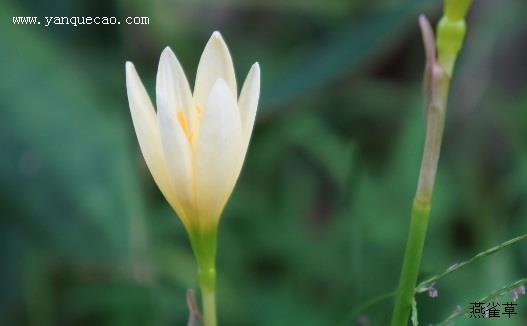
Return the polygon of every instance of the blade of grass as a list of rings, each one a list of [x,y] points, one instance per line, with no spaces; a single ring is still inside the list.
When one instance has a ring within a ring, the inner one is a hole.
[[[488,303],[488,302],[497,298],[503,295],[524,284],[527,283],[527,277],[522,279],[518,280],[509,284],[494,292],[486,296],[481,298],[474,302]],[[456,311],[444,320],[434,326],[451,325],[451,322],[461,316],[469,313],[471,307],[470,305]]]
[[[477,254],[471,258],[460,263],[455,264],[446,269],[443,273],[438,274],[419,283],[415,289],[415,294],[427,291],[430,284],[468,265],[469,264],[496,253],[506,248],[516,244],[527,238],[527,233],[508,240],[498,245]],[[396,290],[377,296],[367,301],[353,310],[347,317],[341,325],[349,325],[360,313],[393,297],[396,293]],[[517,286],[524,283],[520,283],[515,286]],[[512,284],[516,284],[518,281]]]
[[[523,234],[523,235],[516,237],[484,251],[479,253],[471,258],[467,260],[460,263],[455,264],[446,269],[443,273],[436,275],[419,283],[416,289],[416,293],[420,293],[425,292],[430,284],[458,270],[463,267],[480,259],[500,251],[521,241],[527,239],[527,234]]]

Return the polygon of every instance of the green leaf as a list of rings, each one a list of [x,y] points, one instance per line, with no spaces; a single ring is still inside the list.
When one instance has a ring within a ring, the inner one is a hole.
[[[419,12],[426,6],[434,3],[434,0],[409,0],[398,6],[393,6],[386,10],[376,14],[372,17],[362,17],[338,29],[338,32],[328,36],[326,40],[316,40],[315,44],[302,46],[300,50],[302,56],[294,56],[295,60],[284,64],[285,69],[278,71],[268,79],[264,78],[262,88],[268,96],[262,98],[261,106],[266,108],[265,114],[271,113],[274,109],[315,90],[319,90],[341,77],[356,71],[368,60],[375,56],[380,50],[398,39],[397,35],[403,32],[410,22],[415,24]],[[298,61],[298,57],[306,57],[305,61]],[[321,48],[320,43],[325,44]]]

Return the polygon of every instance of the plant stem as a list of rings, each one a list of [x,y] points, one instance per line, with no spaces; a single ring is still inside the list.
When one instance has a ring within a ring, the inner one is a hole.
[[[426,130],[425,141],[417,190],[413,202],[410,226],[399,284],[391,322],[391,326],[403,326],[407,325],[414,296],[427,230],[436,175],[442,140],[450,80],[449,74],[436,61],[435,55],[434,36],[430,25],[424,16],[420,16],[420,21],[427,58],[427,63],[425,71],[425,94]]]
[[[207,326],[217,326],[216,315],[215,291],[214,289],[211,290],[204,287],[201,288],[202,298],[203,311],[204,325]]]
[[[449,79],[446,74],[440,73],[437,78],[437,82],[433,97],[427,111],[427,121],[425,145],[417,191],[413,202],[410,226],[406,248],[392,320],[391,326],[403,326],[407,325],[418,274],[427,230],[433,191],[442,139],[449,84]]]
[[[419,271],[428,223],[443,133],[449,88],[454,66],[459,52],[462,47],[466,31],[465,15],[472,4],[472,0],[444,0],[444,14],[437,27],[438,37],[435,39],[432,27],[426,18],[422,14],[419,20],[425,48],[426,61],[424,83],[426,122],[426,135],[419,179],[416,193],[413,203],[410,226],[399,284],[391,324],[393,326],[403,326],[407,325],[414,296],[416,283]]]
[[[203,314],[204,322],[204,326],[217,326],[216,313],[215,287],[216,281],[216,272],[213,262],[203,267],[201,265],[198,270],[198,276],[201,290],[202,298]]]
[[[198,267],[198,281],[201,289],[204,326],[217,326],[215,293],[216,285],[216,275],[215,262],[216,254],[217,228],[215,227],[210,230],[201,230],[189,232],[191,243],[196,259]]]
[[[411,305],[414,294],[414,290],[417,280],[428,224],[430,209],[430,202],[422,202],[415,199],[413,205],[411,215],[411,221],[402,270],[396,298],[394,312],[391,323],[392,326],[398,326],[407,325],[408,320],[410,313]]]
[[[399,284],[391,325],[396,326],[403,326],[407,325],[418,274],[427,230],[433,191],[442,139],[444,122],[448,92],[450,82],[447,75],[439,71],[435,78],[435,85],[427,111],[427,119],[426,136],[421,168],[417,191],[413,202],[410,226]]]

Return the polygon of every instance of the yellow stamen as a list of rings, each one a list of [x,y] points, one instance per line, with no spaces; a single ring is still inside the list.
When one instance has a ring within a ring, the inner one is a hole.
[[[177,118],[179,123],[188,139],[191,140],[192,138],[192,134],[188,126],[186,118],[183,111],[178,111],[177,114]]]

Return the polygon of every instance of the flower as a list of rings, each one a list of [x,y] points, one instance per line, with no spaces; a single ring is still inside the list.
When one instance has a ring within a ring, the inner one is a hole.
[[[427,288],[428,293],[429,297],[434,298],[438,297],[438,292],[436,288],[435,287],[435,282],[432,282]]]
[[[525,295],[526,293],[526,289],[524,285],[520,285],[512,290],[512,298],[515,303],[519,298],[521,295]]]
[[[236,81],[233,63],[228,49],[220,33],[216,31],[212,34],[199,61],[193,94],[184,72],[173,51],[168,46],[162,52],[158,68],[156,83],[156,112],[132,62],[126,62],[126,85],[130,109],[135,130],[144,159],[158,187],[178,215],[189,232],[197,230],[204,231],[215,229],[226,202],[230,196],[240,172],[248,146],[254,123],[260,91],[260,70],[257,62],[251,67],[238,98]]]

